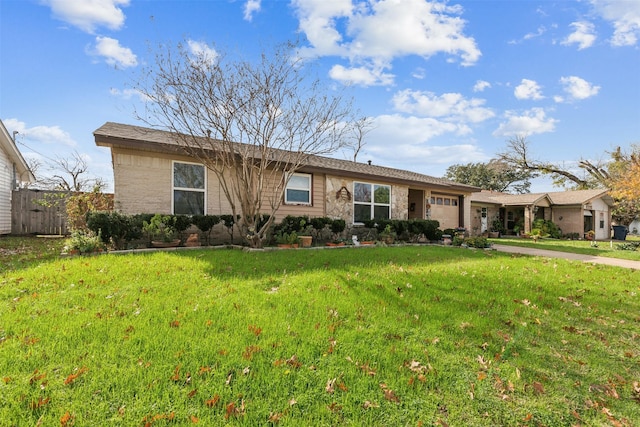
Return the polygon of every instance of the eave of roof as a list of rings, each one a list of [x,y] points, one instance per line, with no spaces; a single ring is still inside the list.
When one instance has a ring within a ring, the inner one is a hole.
[[[20,180],[24,182],[35,182],[35,177],[29,168],[24,158],[17,147],[13,139],[4,125],[4,124],[0,119],[0,145],[7,154],[12,162],[16,165],[16,169]]]
[[[379,179],[387,182],[408,184],[435,187],[442,191],[454,191],[472,193],[480,190],[480,188],[426,175],[404,170],[320,156],[312,155],[300,170],[311,172],[329,172],[339,176],[359,178]],[[177,154],[185,154],[184,150],[171,132],[111,122],[107,122],[94,132],[95,143],[99,146],[111,147],[115,146],[139,150]]]

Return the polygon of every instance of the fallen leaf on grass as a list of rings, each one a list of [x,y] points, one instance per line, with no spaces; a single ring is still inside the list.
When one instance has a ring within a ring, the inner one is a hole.
[[[74,422],[74,418],[68,411],[60,417],[60,423],[61,427],[72,426]]]
[[[532,384],[532,386],[534,390],[537,394],[544,394],[545,390],[544,391],[544,386],[539,382],[534,381]]]
[[[221,397],[217,394],[210,399],[208,399],[204,401],[205,405],[206,406],[210,408],[214,407],[219,402],[220,398]]]
[[[197,389],[193,389],[192,391],[188,393],[187,397],[189,398],[193,398],[197,392]]]
[[[191,414],[190,419],[193,424],[197,424],[199,421],[199,419],[193,415],[192,416]]]
[[[334,378],[328,380],[325,387],[325,391],[330,394],[334,393],[335,389],[335,386],[336,378]]]
[[[180,380],[180,365],[177,365],[174,370],[174,372],[170,379],[175,382],[181,381]]]
[[[46,373],[39,373],[39,371],[37,368],[33,373],[29,381],[29,384],[32,385],[37,382],[45,378],[46,377]]]
[[[632,383],[633,387],[633,399],[640,403],[640,382],[635,382],[635,381]]]
[[[366,409],[377,408],[380,406],[379,404],[375,402],[371,402],[367,400],[363,403],[363,407],[366,411]]]
[[[37,401],[32,401],[29,406],[32,410],[36,410],[50,403],[50,399],[49,397],[45,398],[39,397]]]
[[[236,417],[236,418],[244,415],[245,413],[245,409],[244,400],[242,400],[241,399],[239,407],[238,405],[237,407],[235,402],[231,402],[226,406],[225,413],[225,419],[229,419],[231,417]]]
[[[246,347],[242,355],[243,358],[247,360],[251,360],[254,354],[255,354],[261,351],[261,348],[257,346],[251,345]]]
[[[76,380],[83,374],[89,370],[85,367],[82,367],[75,373],[69,375],[64,381],[64,385],[68,385],[73,383]]]
[[[336,413],[340,412],[342,410],[342,406],[338,404],[336,403],[338,402],[332,402],[329,406],[328,404],[328,408],[331,412]]]
[[[275,413],[271,412],[269,416],[268,421],[273,424],[276,424],[280,422],[284,416],[284,414],[282,413]]]
[[[400,400],[397,396],[394,391],[388,388],[388,387],[385,383],[381,383],[380,386],[382,388],[385,399],[392,402],[396,403],[400,403]]]
[[[256,337],[260,335],[262,331],[263,330],[255,325],[249,325],[248,328],[248,330],[256,336]]]

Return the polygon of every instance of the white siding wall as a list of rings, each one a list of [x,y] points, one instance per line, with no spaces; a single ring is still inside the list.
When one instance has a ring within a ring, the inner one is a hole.
[[[13,166],[7,154],[0,148],[0,234],[9,234],[11,231],[11,198],[12,184]]]

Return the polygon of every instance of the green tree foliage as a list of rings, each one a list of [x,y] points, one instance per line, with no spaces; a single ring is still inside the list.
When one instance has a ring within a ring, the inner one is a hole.
[[[531,180],[536,175],[533,172],[505,162],[500,160],[492,160],[487,163],[469,163],[464,165],[460,164],[453,165],[448,168],[445,174],[445,178],[458,182],[479,187],[483,189],[504,192],[522,194],[530,192]]]

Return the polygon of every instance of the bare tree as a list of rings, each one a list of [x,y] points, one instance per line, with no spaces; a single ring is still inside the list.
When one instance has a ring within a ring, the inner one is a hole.
[[[610,160],[593,162],[588,160],[580,160],[576,163],[584,172],[584,177],[579,176],[560,165],[532,159],[529,150],[529,143],[524,136],[518,136],[508,141],[507,150],[499,155],[499,159],[522,169],[549,175],[553,178],[555,185],[579,190],[596,188],[611,189],[615,202],[612,211],[613,220],[622,224],[628,224],[640,215],[640,200],[634,196],[635,191],[620,191],[621,188],[626,188],[628,183],[635,189],[636,181],[632,180],[635,176],[631,175],[640,162],[640,146],[632,144],[629,151],[623,151],[620,146],[610,153]]]
[[[96,189],[101,190],[105,187],[105,183],[103,179],[90,176],[89,166],[85,158],[79,152],[74,151],[70,157],[58,157],[52,160],[46,165],[36,159],[29,160],[29,166],[36,177],[36,182],[31,186],[43,189],[56,190],[75,192],[88,192]],[[40,173],[44,166],[46,166],[46,171]]]
[[[214,59],[210,53],[191,53],[184,44],[161,48],[137,88],[148,101],[143,115],[137,114],[148,125],[170,131],[187,154],[197,159],[215,174],[235,216],[240,215],[239,225],[243,236],[252,247],[260,247],[280,205],[289,179],[304,164],[310,155],[324,155],[333,153],[344,145],[344,136],[352,130],[348,105],[340,95],[327,96],[317,79],[307,79],[304,63],[295,57],[295,46],[289,43],[278,47],[272,54],[263,53],[257,63],[241,60],[232,60],[217,52]],[[270,218],[266,221],[261,221],[266,213]]]
[[[374,125],[372,117],[363,116],[355,120],[353,124],[353,133],[346,146],[353,151],[353,162],[357,162],[357,157],[363,147],[366,143],[365,141],[365,137],[370,131],[374,129]]]
[[[507,150],[498,155],[498,159],[512,166],[522,170],[545,174],[551,176],[555,185],[566,187],[570,184],[575,189],[586,189],[602,187],[606,187],[609,176],[605,167],[600,162],[596,163],[586,160],[578,160],[578,166],[585,171],[586,176],[582,178],[561,165],[537,160],[531,157],[529,146],[529,142],[525,136],[518,135],[507,142]]]

